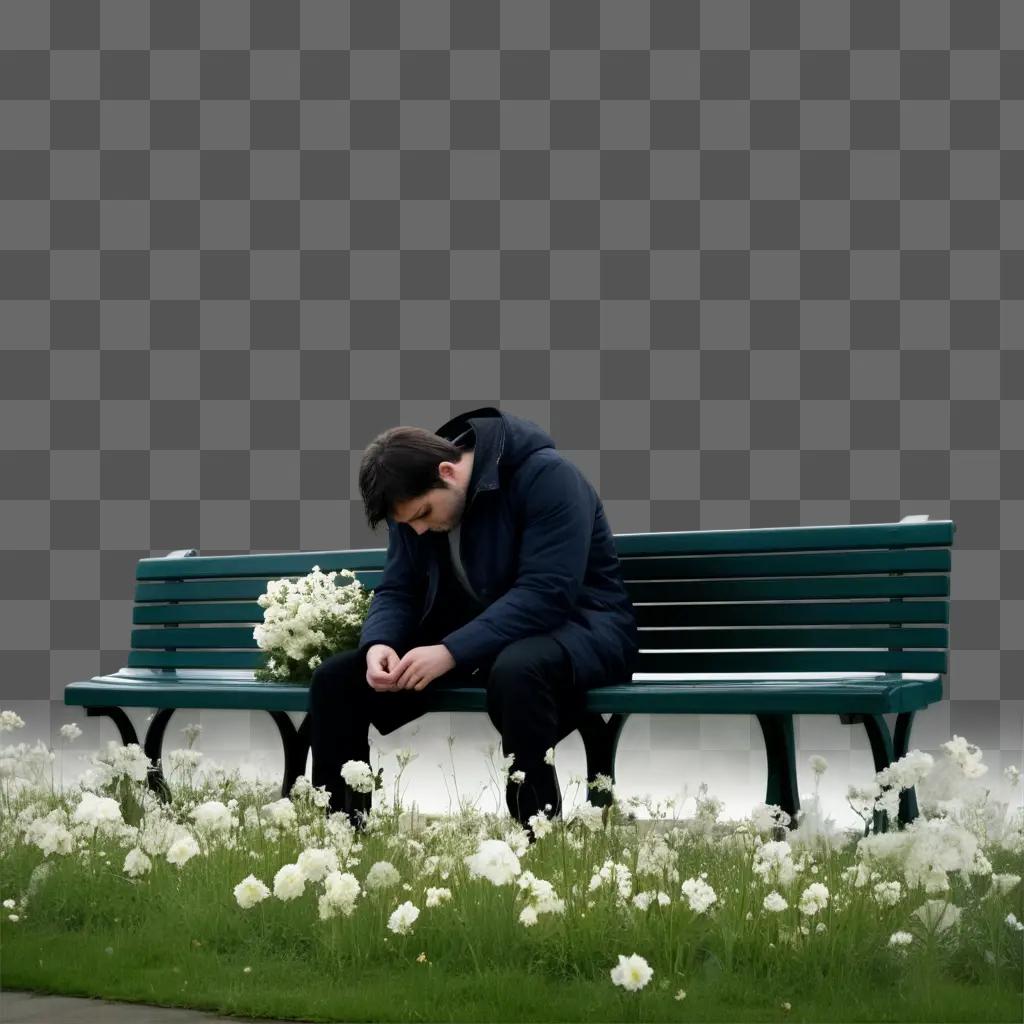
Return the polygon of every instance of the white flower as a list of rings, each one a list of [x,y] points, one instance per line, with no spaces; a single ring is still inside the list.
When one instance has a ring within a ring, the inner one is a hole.
[[[297,816],[295,806],[289,798],[284,797],[265,805],[261,808],[265,817],[271,825],[281,830],[291,829],[295,824]]]
[[[200,854],[200,847],[193,836],[186,834],[176,839],[168,848],[166,855],[167,861],[180,867],[194,856]]]
[[[636,991],[643,988],[653,975],[653,970],[642,956],[635,953],[629,957],[619,954],[618,963],[610,972],[612,982],[630,991]]]
[[[816,776],[820,776],[824,774],[828,767],[828,762],[822,755],[812,755],[809,759],[809,765]]]
[[[356,792],[372,793],[374,787],[374,776],[371,768],[366,762],[358,760],[349,760],[342,765],[341,774],[345,782]]]
[[[1008,892],[1016,886],[1021,880],[1021,876],[1013,873],[1005,873],[999,874],[993,873],[991,876],[991,893],[1003,894]]]
[[[7,731],[12,731],[15,729],[24,727],[25,723],[23,719],[15,712],[11,710],[0,711],[0,732]]]
[[[296,863],[308,882],[320,882],[328,873],[338,870],[338,856],[336,850],[329,848],[307,848],[301,852]]]
[[[190,723],[179,730],[184,734],[187,746],[190,748],[202,731],[202,725],[195,723]]]
[[[895,880],[878,882],[873,888],[874,897],[877,903],[882,906],[893,906],[900,901],[902,893],[902,888],[900,882]]]
[[[10,898],[3,900],[3,907],[7,909],[14,909],[16,906],[16,901]]]
[[[235,886],[233,891],[237,902],[241,908],[248,909],[270,896],[270,890],[262,881],[252,874],[248,876]]]
[[[829,898],[829,890],[821,883],[816,882],[810,884],[801,895],[799,903],[799,908],[802,913],[808,916],[812,916],[825,908]]]
[[[320,919],[325,920],[340,912],[347,916],[351,915],[361,890],[358,880],[349,872],[333,871],[324,878],[325,893],[319,897],[318,904]]]
[[[1010,763],[1004,770],[1004,775],[1012,787],[1015,787],[1020,781],[1021,773],[1018,767]]]
[[[592,804],[587,800],[573,809],[568,820],[572,821],[579,820],[589,832],[594,833],[601,830],[603,826],[603,808]]]
[[[212,800],[203,803],[194,808],[190,815],[195,822],[198,830],[204,832],[228,832],[234,823],[231,814],[226,805],[219,801]]]
[[[552,765],[554,764],[555,752],[553,747],[549,747],[546,752],[544,758],[545,763]]]
[[[304,875],[296,862],[282,866],[276,873],[273,882],[274,896],[283,901],[288,901],[296,898],[304,892],[306,880]]]
[[[109,769],[113,776],[127,775],[132,780],[141,782],[147,779],[150,766],[150,760],[142,747],[136,743],[119,745],[114,741],[108,741],[106,757],[110,764]]]
[[[398,934],[407,934],[421,911],[410,901],[405,901],[389,916],[388,929]]]
[[[82,735],[82,731],[76,723],[69,723],[62,726],[59,731],[62,738],[69,741],[73,741]]]
[[[651,901],[655,895],[653,891],[642,891],[634,895],[632,902],[639,910],[647,910]]]
[[[535,839],[539,839],[550,833],[553,827],[550,820],[546,816],[543,811],[539,811],[528,818],[528,824],[532,832]]]
[[[589,887],[589,891],[593,891],[606,882],[614,886],[617,891],[617,898],[620,904],[630,898],[633,884],[632,875],[628,866],[623,863],[616,863],[607,858],[597,873],[591,876]]]
[[[438,906],[446,901],[450,901],[452,897],[452,893],[450,889],[445,887],[428,887],[426,891],[426,907],[433,907]]]
[[[927,901],[914,912],[914,916],[920,919],[929,929],[933,929],[937,932],[942,932],[956,924],[959,920],[961,913],[960,908],[943,900],[934,899]]]
[[[891,787],[901,790],[913,787],[928,775],[934,764],[934,760],[930,754],[915,749],[875,774],[875,780],[878,786],[884,788]]]
[[[661,875],[666,872],[668,880],[674,883],[679,883],[679,872],[675,866],[677,859],[677,854],[668,844],[662,836],[650,832],[639,847],[637,860],[636,871],[638,875]]]
[[[52,853],[58,853],[64,855],[71,853],[74,848],[74,838],[68,829],[55,818],[61,813],[59,809],[55,809],[44,818],[38,818],[25,827],[24,833],[25,843],[38,846],[46,856]]]
[[[888,945],[893,946],[905,946],[910,944],[913,939],[913,935],[905,931],[895,931],[890,937]]]
[[[485,839],[480,841],[476,853],[464,856],[463,859],[469,869],[471,876],[487,878],[496,886],[509,885],[521,871],[521,865],[518,857],[506,841],[497,839]]]
[[[136,847],[129,851],[125,858],[122,870],[131,877],[138,877],[150,870],[151,866],[150,859],[140,848]]]
[[[201,751],[182,748],[178,748],[168,752],[163,758],[163,764],[167,773],[172,776],[179,772],[189,775],[197,768],[204,756]]]
[[[773,891],[764,897],[763,903],[764,909],[770,912],[777,913],[784,911],[788,908],[788,904],[784,897],[776,891]]]
[[[681,894],[687,898],[691,910],[698,914],[703,914],[717,900],[717,896],[711,886],[700,878],[688,878],[682,883]]]
[[[796,874],[796,869],[791,856],[792,851],[789,843],[783,840],[763,843],[755,852],[752,867],[753,872],[761,877],[766,882],[787,885],[792,881]]]
[[[1004,921],[1012,930],[1019,931],[1024,931],[1024,923],[1020,922],[1013,913],[1009,913]]]
[[[72,823],[84,825],[105,834],[113,834],[124,824],[119,803],[115,799],[107,797],[101,797],[89,791],[84,791],[80,801],[72,816]]]
[[[399,884],[401,880],[400,873],[390,861],[382,860],[374,863],[367,874],[364,885],[367,890],[379,890],[393,887]]]
[[[527,905],[522,908],[519,915],[519,922],[526,927],[534,926],[538,920],[538,913],[534,907]]]
[[[760,832],[770,832],[779,827],[787,827],[791,822],[791,816],[778,805],[772,804],[759,804],[754,807],[749,819],[755,831]]]
[[[674,997],[675,1001],[681,1001],[686,998],[686,994],[685,990],[679,989],[676,993]]]
[[[564,901],[558,897],[551,882],[535,876],[533,872],[526,870],[520,875],[516,883],[519,889],[525,892],[532,901],[532,908],[537,914],[546,913],[563,913],[565,908]]]
[[[958,735],[954,734],[953,738],[941,745],[953,762],[957,764],[967,778],[976,778],[988,772],[988,766],[981,762],[983,752],[975,745],[968,743],[966,739]]]
[[[509,777],[510,781],[521,785],[525,780],[525,772],[521,770],[518,770],[511,773]]]
[[[420,755],[409,748],[402,748],[396,751],[396,760],[399,767],[403,769],[413,760]]]

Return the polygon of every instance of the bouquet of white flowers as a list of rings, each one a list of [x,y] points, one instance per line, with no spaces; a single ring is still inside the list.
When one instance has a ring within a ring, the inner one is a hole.
[[[339,587],[333,582],[338,572],[323,573],[315,565],[311,573],[293,583],[289,578],[268,581],[267,591],[257,599],[264,612],[264,622],[254,628],[253,636],[259,648],[267,653],[265,665],[255,670],[255,678],[260,681],[308,683],[314,670],[324,658],[340,650],[355,649],[373,594],[372,590],[366,591],[351,570],[343,569],[339,575],[351,577],[351,582]]]

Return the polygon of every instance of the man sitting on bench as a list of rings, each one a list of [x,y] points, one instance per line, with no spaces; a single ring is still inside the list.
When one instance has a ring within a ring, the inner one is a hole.
[[[379,435],[364,452],[358,481],[371,530],[383,519],[388,525],[387,558],[355,651],[336,652],[314,670],[309,699],[313,786],[327,786],[331,811],[344,811],[358,828],[373,796],[353,791],[339,774],[346,760],[369,761],[368,727],[373,724],[383,736],[429,711],[428,686],[486,688],[488,715],[500,734],[503,756],[515,758],[508,774],[523,771],[523,784],[509,780],[505,798],[510,812],[534,840],[527,820],[543,809],[550,818],[561,814],[561,793],[554,766],[545,763],[545,752],[575,729],[589,688],[629,682],[639,656],[639,634],[608,522],[596,490],[579,469],[556,450],[552,437],[534,422],[485,406],[453,418],[434,433],[415,427],[394,427]]]

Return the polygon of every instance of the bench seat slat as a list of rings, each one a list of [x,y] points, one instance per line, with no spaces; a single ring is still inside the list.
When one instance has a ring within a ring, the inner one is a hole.
[[[823,648],[880,647],[889,649],[946,648],[948,644],[948,628],[898,626],[885,628],[857,628],[837,627],[817,629],[761,628],[718,630],[689,628],[645,629],[641,634],[643,649],[675,649]],[[135,629],[130,632],[132,649],[257,649],[252,626],[183,626]]]
[[[741,601],[788,601],[814,599],[862,599],[908,597],[939,597],[949,595],[949,577],[945,575],[908,575],[903,576],[829,577],[817,578],[718,580],[692,581],[661,580],[657,581],[626,581],[625,586],[633,602],[673,601],[678,602]]]
[[[924,600],[920,601],[830,602],[809,602],[801,604],[709,604],[705,605],[641,604],[634,606],[635,616],[639,627],[677,627],[682,624],[695,626],[780,625],[844,625],[884,623],[949,623],[949,601]]]
[[[306,576],[316,565],[324,572],[348,568],[354,571],[359,568],[383,569],[386,563],[386,547],[362,549],[268,553],[251,553],[212,556],[194,555],[179,557],[156,556],[140,559],[137,564],[136,580],[173,580],[226,577],[247,577],[280,578],[286,576]]]
[[[892,572],[950,572],[951,557],[949,548],[927,549],[886,549],[879,551],[782,552],[759,555],[696,555],[625,557],[619,559],[625,579],[653,580],[664,579],[693,579],[700,580],[736,578],[881,574]]]
[[[682,624],[708,626],[757,625],[840,625],[844,624],[949,622],[948,601],[939,600],[873,601],[847,601],[836,602],[733,604],[638,604],[634,609],[639,626],[678,626]],[[263,609],[255,602],[207,602],[141,606],[133,607],[132,625],[248,623],[263,623]]]
[[[767,712],[876,714],[915,710],[941,698],[941,680],[934,676],[921,678],[745,679],[639,680],[589,691],[586,706],[590,711],[610,713],[763,713]],[[130,680],[118,675],[72,683],[65,687],[64,704],[79,706],[117,706],[306,711],[308,707],[308,687],[291,684],[182,679],[170,684],[166,680],[144,679]],[[438,688],[432,691],[435,711],[486,711],[485,688]]]
[[[951,519],[916,523],[853,524],[768,528],[741,528],[725,530],[700,530],[665,533],[627,533],[614,535],[619,557],[654,555],[702,553],[747,553],[781,551],[842,550],[869,548],[896,548],[942,546],[952,546],[955,525]]]
[[[623,581],[631,601],[674,601],[678,602],[744,600],[801,600],[813,598],[830,599],[945,596],[949,594],[948,574],[922,574],[843,576],[838,575],[807,578],[774,577],[733,579],[727,578],[686,579],[681,571],[678,577],[655,578],[640,576],[640,570],[634,570],[635,575]],[[172,590],[170,584],[160,584],[165,590],[160,602],[177,601],[187,607],[189,602],[252,598],[253,603],[267,588],[267,580],[254,581],[222,580],[181,583]],[[360,574],[359,581],[365,590],[371,590],[379,583],[381,574]],[[145,606],[158,607],[158,597],[150,590],[138,598]],[[335,586],[349,585],[345,580],[336,578]]]
[[[798,553],[782,553],[763,555],[653,557],[619,559],[626,584],[687,580],[698,581],[777,578],[803,576],[856,576],[862,578],[896,572],[911,574],[926,572],[949,574],[951,567],[951,553],[946,547],[937,549]],[[267,590],[268,579],[251,577],[213,579],[205,578],[176,581],[142,581],[135,584],[135,600],[140,603],[175,601],[246,599],[255,600]],[[372,589],[380,583],[383,571],[353,568],[363,588]],[[347,581],[339,576],[335,581],[338,586],[346,585]]]

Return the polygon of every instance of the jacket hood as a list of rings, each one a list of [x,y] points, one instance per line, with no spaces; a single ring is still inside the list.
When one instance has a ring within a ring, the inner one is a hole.
[[[474,450],[473,471],[468,489],[469,498],[477,490],[489,490],[499,486],[499,467],[514,467],[535,451],[546,448],[556,448],[555,443],[551,435],[534,422],[488,406],[464,412],[445,423],[434,432],[460,447],[472,446]]]

